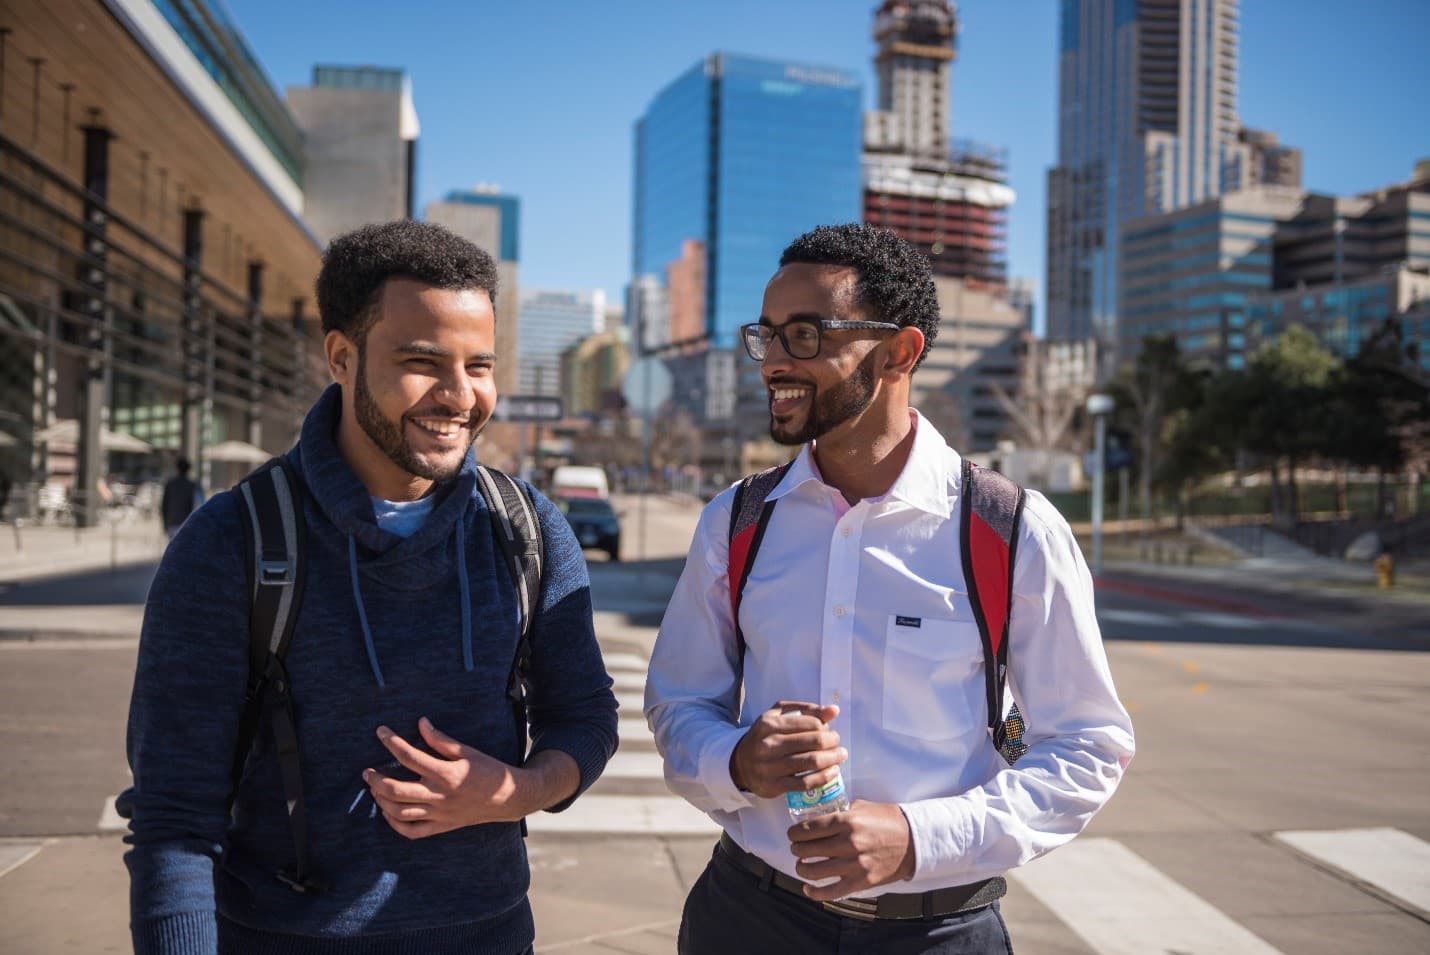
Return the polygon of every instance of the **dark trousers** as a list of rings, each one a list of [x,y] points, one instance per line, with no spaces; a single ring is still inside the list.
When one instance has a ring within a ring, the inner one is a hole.
[[[678,955],[766,955],[834,953],[849,955],[1011,955],[1012,948],[997,902],[976,910],[925,919],[867,921],[826,911],[819,904],[772,885],[736,865],[717,847],[711,861],[692,888],[684,907],[678,942]]]

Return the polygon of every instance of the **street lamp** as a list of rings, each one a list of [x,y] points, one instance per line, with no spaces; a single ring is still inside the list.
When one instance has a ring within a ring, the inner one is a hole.
[[[1114,401],[1111,396],[1101,393],[1090,395],[1086,402],[1086,410],[1095,419],[1095,443],[1093,455],[1091,503],[1092,531],[1092,569],[1095,576],[1102,572],[1102,535],[1106,444],[1107,417],[1114,408]]]

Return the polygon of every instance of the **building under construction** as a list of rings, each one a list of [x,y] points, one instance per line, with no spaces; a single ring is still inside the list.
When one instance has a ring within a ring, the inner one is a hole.
[[[918,246],[927,255],[936,274],[966,280],[976,285],[1003,286],[1007,281],[1006,248],[1007,210],[1015,198],[1009,183],[1005,151],[949,137],[951,64],[956,55],[958,26],[955,7],[946,0],[885,0],[875,11],[873,37],[877,45],[878,109],[864,115],[863,218],[867,223],[891,229]]]
[[[287,448],[325,375],[312,317],[311,292],[320,261],[320,245],[303,220],[301,132],[219,5],[195,0],[14,0],[0,14],[0,480],[13,489],[9,515],[23,514],[41,495],[82,524],[94,523],[113,480],[128,483],[159,477],[181,453],[206,470],[215,444],[236,439],[272,452]]]

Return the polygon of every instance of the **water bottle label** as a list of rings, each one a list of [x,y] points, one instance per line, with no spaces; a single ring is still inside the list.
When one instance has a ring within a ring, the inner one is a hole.
[[[841,775],[821,787],[811,790],[786,793],[787,805],[791,811],[803,811],[832,802],[840,798],[844,793],[844,786]]]

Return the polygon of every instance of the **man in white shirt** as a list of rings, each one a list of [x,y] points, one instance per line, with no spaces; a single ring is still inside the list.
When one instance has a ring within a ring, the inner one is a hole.
[[[743,588],[738,641],[727,576],[733,487],[705,507],[652,654],[644,706],[672,788],[725,829],[714,856],[687,898],[679,938],[680,953],[768,952],[975,953],[1011,951],[996,900],[1004,892],[1002,873],[1072,839],[1111,796],[1134,752],[1132,725],[1114,690],[1094,612],[1092,579],[1066,522],[1038,492],[1028,491],[1015,553],[1008,683],[1024,717],[1026,752],[1012,768],[999,756],[988,731],[983,650],[959,556],[960,457],[909,403],[910,380],[937,332],[938,306],[928,260],[893,233],[857,224],[816,229],[791,243],[766,289],[761,317],[741,334],[769,389],[772,438],[803,449],[767,499],[777,502]],[[792,823],[784,794],[821,788],[839,773],[852,800],[850,809]]]

